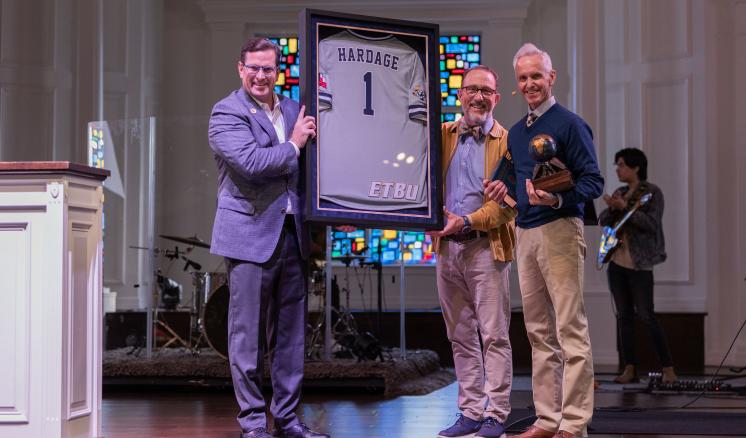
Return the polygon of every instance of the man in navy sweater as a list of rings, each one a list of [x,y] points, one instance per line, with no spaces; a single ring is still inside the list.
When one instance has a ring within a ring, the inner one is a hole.
[[[586,434],[593,410],[593,366],[587,319],[582,294],[584,261],[586,250],[583,234],[584,203],[601,195],[604,183],[598,167],[590,128],[581,118],[558,103],[551,91],[556,78],[549,55],[528,42],[518,50],[513,61],[518,87],[528,104],[528,113],[508,131],[508,147],[514,162],[517,180],[517,262],[525,325],[532,348],[532,384],[537,420],[520,438],[580,437]],[[528,142],[539,133],[554,137],[558,147],[557,157],[571,172],[576,186],[558,194],[535,189],[531,180],[536,162],[528,154]],[[501,182],[487,183],[485,194],[497,202],[502,202],[505,190]]]

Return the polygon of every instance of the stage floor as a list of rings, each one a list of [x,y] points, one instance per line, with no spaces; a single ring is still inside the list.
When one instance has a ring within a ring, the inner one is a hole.
[[[358,390],[337,391],[316,389],[305,393],[299,413],[303,421],[314,429],[328,432],[335,438],[383,437],[388,438],[431,438],[437,436],[437,432],[454,421],[456,412],[457,386],[455,383],[424,396],[404,396],[388,399],[379,394],[362,393]],[[125,390],[120,389],[113,391],[105,389],[103,403],[103,435],[108,438],[127,437],[192,437],[237,438],[238,429],[235,417],[237,410],[232,390],[189,391],[160,388]],[[695,399],[697,393],[644,393],[642,384],[624,386],[611,383],[613,375],[597,375],[602,385],[595,393],[596,416],[600,420],[602,416],[617,415],[619,411],[643,411],[629,413],[621,422],[638,428],[644,416],[659,418],[657,423],[638,434],[633,433],[599,434],[589,430],[593,438],[612,437],[683,437],[691,433],[681,434],[683,422],[689,421],[699,426],[698,436],[723,436],[722,430],[711,435],[701,433],[703,418],[720,416],[719,425],[728,422],[727,416],[746,418],[746,397],[732,394],[705,395],[685,410],[677,409],[658,411],[667,415],[650,415],[663,407],[678,408]],[[515,376],[511,401],[514,411],[524,417],[531,405],[530,376]],[[730,436],[746,436],[746,429],[736,429]],[[679,430],[678,434],[662,433],[668,426],[670,430]],[[512,416],[509,422],[514,422],[521,417]]]

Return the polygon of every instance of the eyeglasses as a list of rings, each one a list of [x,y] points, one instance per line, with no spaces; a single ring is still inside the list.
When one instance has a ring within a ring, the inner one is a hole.
[[[276,72],[276,66],[262,66],[246,64],[241,64],[250,74],[257,74],[261,70],[266,77]]]
[[[477,86],[467,86],[462,88],[466,93],[467,95],[471,96],[475,96],[478,92],[482,92],[481,93],[484,98],[489,98],[496,94],[498,91],[488,88],[481,88]]]

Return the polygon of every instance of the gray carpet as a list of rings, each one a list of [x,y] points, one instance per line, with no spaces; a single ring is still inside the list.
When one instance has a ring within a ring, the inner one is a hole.
[[[364,387],[382,387],[385,396],[390,397],[402,395],[423,395],[448,385],[455,381],[454,371],[440,368],[438,354],[429,350],[413,350],[407,352],[407,357],[403,360],[396,355],[384,361],[370,361],[358,362],[352,359],[336,359],[329,361],[306,361],[304,370],[305,376],[304,385],[319,387],[327,386]],[[147,359],[143,351],[133,353],[129,348],[104,351],[103,366],[104,381],[115,379],[119,384],[126,383],[128,379],[141,384],[146,381],[154,382],[158,379],[182,379],[196,384],[205,379],[217,379],[230,380],[229,363],[210,349],[202,349],[198,356],[185,349],[161,349],[154,353],[152,359]]]

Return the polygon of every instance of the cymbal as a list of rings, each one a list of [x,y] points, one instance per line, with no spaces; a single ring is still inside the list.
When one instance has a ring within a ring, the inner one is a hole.
[[[209,249],[211,245],[198,238],[196,235],[191,237],[185,237],[166,235],[161,234],[160,237],[170,240],[186,244],[191,246]]]
[[[154,254],[157,255],[162,251],[159,247],[152,248],[134,245],[130,245],[129,248],[133,249],[153,251]]]

